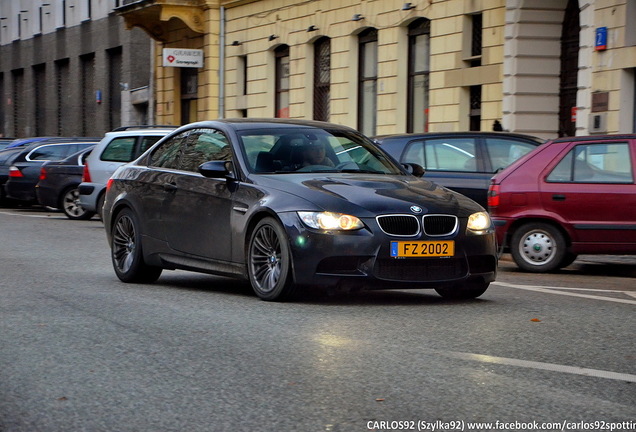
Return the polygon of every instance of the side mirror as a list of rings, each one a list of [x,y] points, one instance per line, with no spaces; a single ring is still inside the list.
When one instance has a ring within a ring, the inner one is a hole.
[[[421,165],[414,163],[404,163],[403,165],[407,171],[408,172],[413,175],[417,177],[421,177],[425,174],[425,170]]]
[[[233,177],[231,170],[231,162],[225,161],[209,161],[204,163],[199,166],[199,171],[204,177],[211,178],[218,178]]]

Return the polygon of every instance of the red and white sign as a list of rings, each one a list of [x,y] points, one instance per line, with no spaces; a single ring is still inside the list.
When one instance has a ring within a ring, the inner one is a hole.
[[[163,67],[179,67],[202,68],[204,55],[203,50],[195,49],[169,48],[163,48]]]

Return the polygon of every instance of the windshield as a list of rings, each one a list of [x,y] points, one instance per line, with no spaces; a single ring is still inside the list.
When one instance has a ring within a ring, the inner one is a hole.
[[[358,172],[382,174],[403,174],[400,168],[372,144],[359,135],[347,131],[306,128],[296,129],[268,129],[244,131],[239,134],[250,170],[254,173],[270,173],[347,172]]]

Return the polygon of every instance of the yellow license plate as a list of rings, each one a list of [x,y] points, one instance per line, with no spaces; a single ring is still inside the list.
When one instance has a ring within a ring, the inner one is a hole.
[[[450,257],[454,255],[454,241],[393,241],[391,244],[391,256],[396,258],[403,257]]]

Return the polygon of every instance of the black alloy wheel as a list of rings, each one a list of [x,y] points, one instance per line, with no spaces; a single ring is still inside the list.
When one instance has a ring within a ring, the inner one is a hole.
[[[117,214],[113,225],[111,247],[111,256],[114,269],[119,279],[125,282],[151,283],[157,280],[161,274],[162,268],[148,265],[144,262],[141,241],[141,235],[136,215],[131,210],[126,208]]]
[[[72,220],[88,220],[96,213],[88,211],[81,206],[79,199],[79,191],[78,187],[73,187],[65,190],[60,199],[60,207],[67,217]]]
[[[247,261],[249,279],[252,287],[257,296],[264,300],[281,300],[290,297],[294,288],[291,268],[291,255],[286,234],[280,224],[275,219],[267,217],[259,222],[250,236]]]

